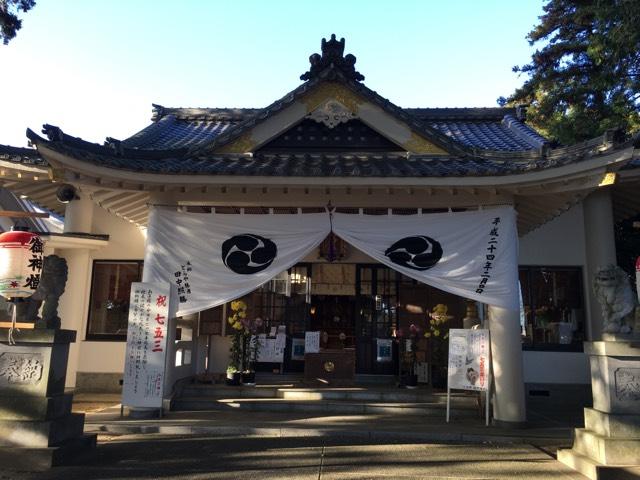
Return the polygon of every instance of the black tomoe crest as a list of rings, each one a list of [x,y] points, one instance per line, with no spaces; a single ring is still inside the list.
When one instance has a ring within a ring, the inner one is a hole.
[[[441,244],[432,238],[427,236],[411,236],[400,239],[393,244],[385,251],[385,255],[394,263],[401,266],[415,270],[425,271],[436,265],[443,255],[443,250]]]
[[[277,255],[277,246],[273,241],[255,234],[243,234],[236,235],[223,242],[221,254],[225,266],[234,272],[240,274],[252,274],[257,273],[269,267]]]

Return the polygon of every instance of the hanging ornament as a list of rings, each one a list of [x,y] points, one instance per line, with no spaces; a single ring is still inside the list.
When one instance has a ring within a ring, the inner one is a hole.
[[[43,262],[43,242],[37,234],[16,227],[11,231],[0,234],[0,294],[13,304],[12,326],[9,330],[9,344],[15,344],[13,334],[16,329],[16,307],[15,303],[33,295],[39,286]]]
[[[0,234],[0,295],[8,299],[29,297],[34,294],[39,284],[43,261],[43,242],[38,235],[32,232],[15,229],[11,231]]]

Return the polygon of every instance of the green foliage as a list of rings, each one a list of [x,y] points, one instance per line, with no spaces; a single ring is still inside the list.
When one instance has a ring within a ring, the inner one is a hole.
[[[548,0],[539,24],[526,36],[530,44],[542,45],[533,55],[530,63],[513,69],[529,78],[508,98],[501,97],[497,102],[502,105],[530,104],[527,114],[528,122],[552,139],[564,144],[569,144],[595,137],[612,128],[621,128],[629,132],[640,128],[640,1],[636,0]]]
[[[22,21],[18,18],[17,14],[19,11],[26,12],[35,6],[35,0],[0,0],[0,39],[5,46],[16,36],[17,32],[22,26]]]

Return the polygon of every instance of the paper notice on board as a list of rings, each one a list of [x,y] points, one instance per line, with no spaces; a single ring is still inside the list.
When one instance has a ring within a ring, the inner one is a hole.
[[[167,327],[169,323],[169,313],[170,285],[163,283],[152,283],[132,282],[129,309],[125,367],[123,378],[122,404],[135,407],[161,407],[162,403],[165,372],[165,361],[167,350]]]
[[[312,332],[305,332],[305,353],[318,353],[320,350],[320,331],[316,331]]]
[[[490,345],[489,336],[489,331],[485,329],[472,330],[468,329],[450,329],[449,334],[448,384],[450,389],[458,389],[480,391],[487,391],[489,386]]]

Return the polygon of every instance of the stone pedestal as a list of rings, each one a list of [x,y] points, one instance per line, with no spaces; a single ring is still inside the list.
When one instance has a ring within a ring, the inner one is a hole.
[[[13,335],[17,345],[8,345],[8,329],[0,329],[0,470],[42,470],[77,459],[79,455],[89,452],[96,446],[96,435],[83,435],[84,415],[71,413],[72,395],[64,392],[69,346],[75,340],[76,332],[68,330],[24,329]]]
[[[589,355],[591,368],[593,399],[594,407],[585,409],[585,428],[575,429],[573,449],[558,450],[558,460],[595,480],[613,479],[617,480],[640,479],[640,341],[632,338],[604,334],[604,341],[592,342],[585,342],[585,353]]]

